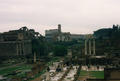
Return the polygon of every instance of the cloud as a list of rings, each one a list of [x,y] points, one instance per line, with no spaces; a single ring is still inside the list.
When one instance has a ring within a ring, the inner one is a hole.
[[[120,4],[119,6],[120,2],[119,0],[0,0],[0,31],[2,32],[9,29],[15,29],[19,28],[17,26],[22,27],[20,26],[26,25],[30,27],[30,28],[34,28],[38,31],[43,34],[45,29],[52,28],[56,28],[58,23],[62,24],[63,28],[62,27],[63,31],[69,31],[73,33],[91,33],[97,29],[104,26],[107,27],[107,26],[109,27],[113,24],[119,24],[120,18],[120,9],[119,11]]]

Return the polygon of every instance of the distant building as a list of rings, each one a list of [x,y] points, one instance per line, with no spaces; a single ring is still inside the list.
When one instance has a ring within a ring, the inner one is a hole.
[[[62,30],[61,30],[61,25],[60,24],[58,24],[58,29],[50,29],[50,30],[47,30],[45,31],[45,37],[48,41],[72,41],[72,40],[81,40],[81,39],[86,39],[86,36],[88,36],[89,34],[72,34],[70,32],[62,32]],[[91,35],[91,34],[90,35]]]
[[[0,54],[1,52],[0,56],[8,56],[6,57],[13,56],[24,56],[30,54],[32,54],[32,38],[33,40],[36,36],[37,38],[37,32],[36,32],[32,29],[29,30],[27,27],[23,27],[18,30],[14,30],[7,32],[1,33],[0,36]]]
[[[117,33],[117,31],[120,32],[120,26],[118,25],[113,25],[113,27],[111,28],[106,28],[100,29],[94,32],[94,34],[95,38],[100,39],[107,39],[111,38],[111,36],[115,33]]]
[[[58,28],[59,29],[54,29],[46,30],[45,33],[45,38],[49,41],[70,41],[70,34],[71,36],[70,32],[62,32],[61,29],[61,25],[59,23]]]
[[[45,33],[45,38],[48,40],[54,40],[55,37],[61,33],[61,25],[59,23],[58,28],[59,29],[54,29],[46,30]]]
[[[71,36],[70,32],[65,32],[61,33],[61,34],[57,36],[57,41],[71,41],[70,35]]]

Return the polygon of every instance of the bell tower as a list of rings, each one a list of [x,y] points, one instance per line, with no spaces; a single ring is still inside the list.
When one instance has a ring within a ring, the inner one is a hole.
[[[61,24],[58,24],[58,30],[60,34],[61,32]]]

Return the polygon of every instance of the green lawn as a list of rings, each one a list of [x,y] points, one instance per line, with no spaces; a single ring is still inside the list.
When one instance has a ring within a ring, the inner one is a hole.
[[[104,71],[80,71],[80,76],[84,76],[91,75],[89,76],[94,77],[98,79],[104,79]]]
[[[91,71],[90,73],[92,77],[95,77],[99,79],[104,79],[104,71]]]
[[[80,71],[80,76],[87,76],[88,74],[88,72],[86,71]]]
[[[7,75],[7,78],[8,77],[12,77],[15,75],[8,75],[8,74],[12,73],[12,72],[17,70],[18,72],[18,70],[22,72],[20,73],[18,73],[18,74],[14,76],[20,77],[25,77],[26,76],[24,71],[26,70],[30,70],[32,67],[32,65],[22,64],[24,65],[21,65],[13,67],[0,70],[0,75]],[[47,64],[49,67],[52,63],[53,62],[57,61],[61,58],[54,57],[56,58],[52,58],[51,61],[50,60]],[[40,76],[40,75],[45,73],[46,69],[46,67],[43,71],[35,75],[33,79]]]
[[[17,66],[9,68],[8,68],[1,70],[0,71],[0,75],[5,75],[17,70],[24,70],[31,69],[33,67],[30,65],[19,65],[21,66]]]

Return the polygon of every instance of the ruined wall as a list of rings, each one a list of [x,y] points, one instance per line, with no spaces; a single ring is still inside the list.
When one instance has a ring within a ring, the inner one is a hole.
[[[0,43],[0,56],[13,56],[17,54],[16,45],[16,43],[4,42],[5,43],[1,42]]]
[[[27,42],[22,41],[24,42],[19,42],[19,43],[16,41],[12,41],[8,42],[0,42],[0,56],[2,56],[6,57],[7,55],[7,57],[14,56],[22,56],[30,54],[32,54],[32,45],[31,41],[25,41]]]
[[[6,32],[0,34],[0,57],[5,56],[9,57],[10,56],[24,56],[30,54],[32,54],[32,39],[36,38],[36,33],[32,28],[29,32],[29,29],[27,27],[23,27],[18,30],[13,30]],[[38,36],[38,33],[37,34]]]
[[[32,54],[32,42],[30,41],[26,42],[24,44],[24,55]]]

